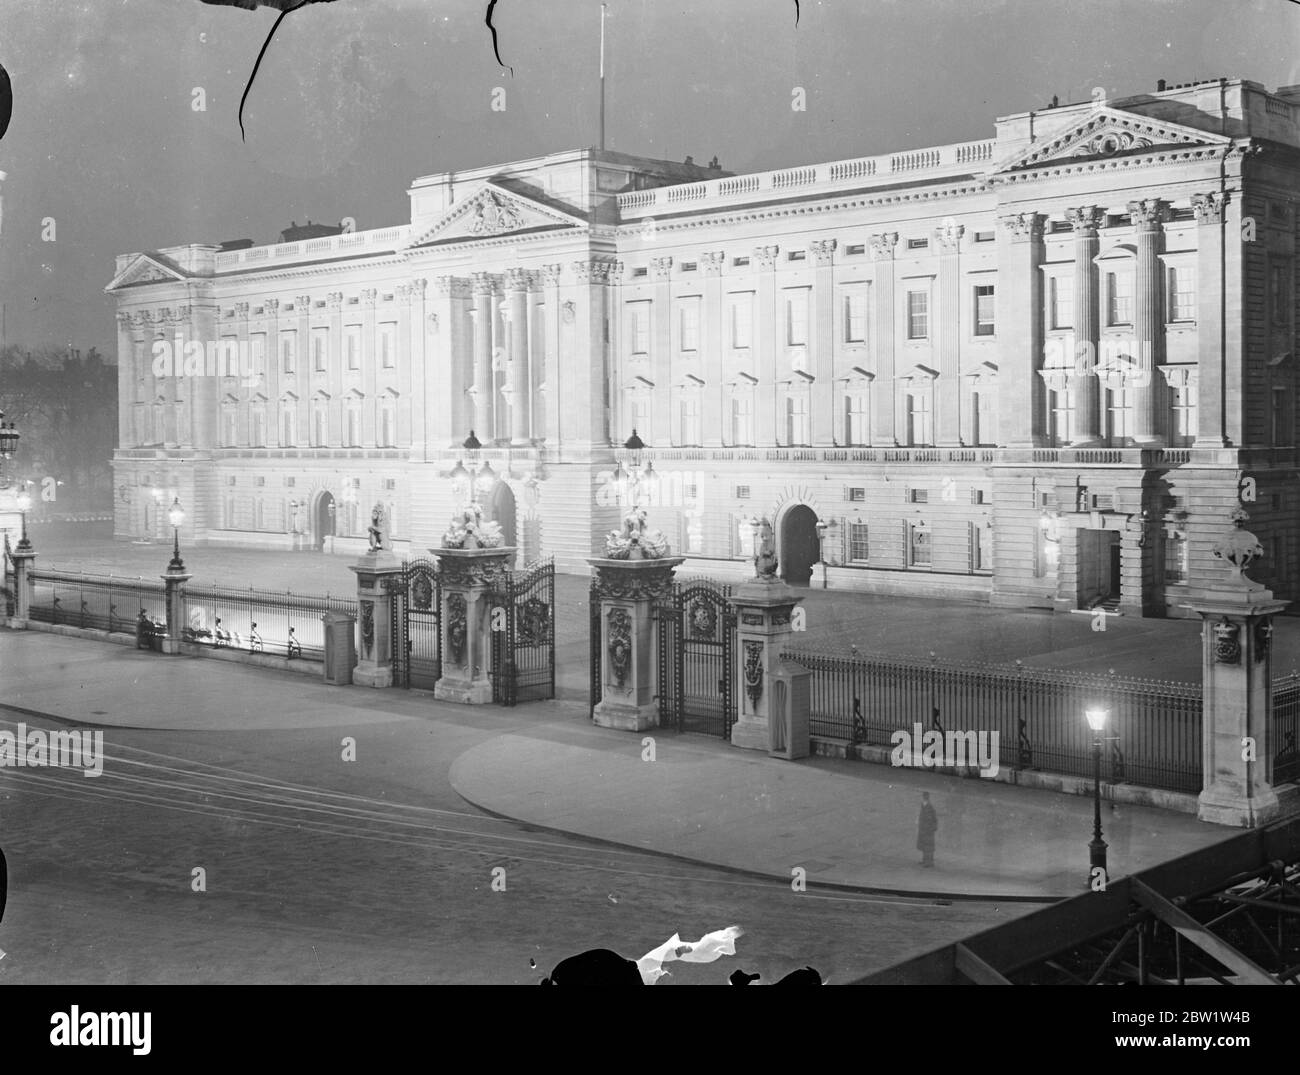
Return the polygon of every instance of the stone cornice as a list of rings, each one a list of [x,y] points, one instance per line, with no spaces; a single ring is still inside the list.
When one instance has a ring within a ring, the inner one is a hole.
[[[993,174],[988,177],[988,185],[992,187],[1015,183],[1040,182],[1069,175],[1078,175],[1101,171],[1150,168],[1194,161],[1216,161],[1224,158],[1229,150],[1221,146],[1203,146],[1149,153],[1138,157],[1091,159],[1077,163],[1041,166],[1028,171]]]

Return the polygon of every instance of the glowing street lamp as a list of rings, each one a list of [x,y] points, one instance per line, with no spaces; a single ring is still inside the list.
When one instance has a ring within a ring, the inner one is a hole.
[[[1093,838],[1089,846],[1090,854],[1090,881],[1098,867],[1103,871],[1102,877],[1107,878],[1107,843],[1102,839],[1101,816],[1100,783],[1102,744],[1102,735],[1109,717],[1109,712],[1102,708],[1091,708],[1085,711],[1085,717],[1094,735],[1093,751],[1094,759],[1094,827]]]
[[[184,521],[185,515],[177,496],[168,512],[168,519],[173,529],[174,537],[174,547],[173,556],[167,567],[168,573],[184,573],[184,565],[179,553],[179,529]]]

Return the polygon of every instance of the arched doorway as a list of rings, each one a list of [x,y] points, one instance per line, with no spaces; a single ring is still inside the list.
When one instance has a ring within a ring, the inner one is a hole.
[[[780,524],[778,554],[781,576],[789,585],[804,586],[809,585],[815,564],[820,561],[820,544],[816,526],[818,519],[816,513],[806,505],[799,504],[791,507],[784,514]]]
[[[516,510],[516,499],[512,490],[504,481],[497,481],[489,501],[488,510],[490,519],[499,524],[505,545],[518,548]],[[511,567],[516,566],[517,552],[511,558]]]
[[[317,500],[314,518],[314,545],[317,550],[323,550],[327,539],[335,533],[335,516],[337,510],[334,497],[329,491],[321,493]]]

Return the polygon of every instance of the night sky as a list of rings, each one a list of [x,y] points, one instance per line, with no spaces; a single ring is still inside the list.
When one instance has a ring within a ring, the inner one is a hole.
[[[270,243],[292,221],[336,222],[351,215],[360,230],[408,222],[407,185],[418,175],[514,160],[597,143],[599,0],[498,0],[495,13],[503,69],[495,62],[484,0],[338,0],[290,13],[271,44],[244,111],[248,141],[240,143],[239,97],[276,14],[180,0],[0,0],[0,60],[14,80],[14,117],[0,148],[4,203],[0,275],[6,344],[116,348],[111,302],[103,293],[118,254],[178,244],[244,238]],[[724,169],[742,172],[991,137],[993,116],[1088,98],[1096,85],[1117,96],[1153,90],[1158,77],[1174,83],[1219,76],[1250,78],[1271,88],[1300,82],[1300,5],[1283,0],[826,0],[803,0],[797,29],[794,0],[610,0],[607,24],[607,145],[624,152],[704,163],[717,154]],[[795,86],[806,89],[807,112],[791,111]],[[57,242],[40,241],[45,217],[55,218]],[[506,111],[489,108],[496,86],[506,88]],[[194,87],[206,91],[206,112],[192,109]]]

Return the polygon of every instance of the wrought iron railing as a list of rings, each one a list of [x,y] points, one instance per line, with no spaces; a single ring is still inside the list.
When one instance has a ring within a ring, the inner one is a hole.
[[[139,577],[129,578],[53,570],[29,572],[31,586],[29,618],[38,622],[121,633],[134,634],[141,610],[151,622],[166,622],[165,586],[160,582],[152,582]]]
[[[1023,665],[972,665],[932,658],[832,655],[790,648],[783,655],[811,670],[811,733],[879,747],[894,747],[896,732],[914,733],[915,726],[943,732],[998,732],[998,766],[1091,777],[1094,737],[1083,716],[1086,708],[1108,708],[1103,776],[1108,780],[1186,792],[1201,790],[1202,692],[1199,684],[1133,679],[1102,674],[1034,668]]]
[[[290,591],[227,588],[215,586],[187,588],[184,596],[185,612],[182,641],[218,648],[319,661],[324,659],[324,629],[322,618],[326,612],[338,612],[357,616],[356,598],[297,594]]]
[[[1293,672],[1288,676],[1272,684],[1272,740],[1274,747],[1272,782],[1275,786],[1288,783],[1300,782],[1300,674]]]

